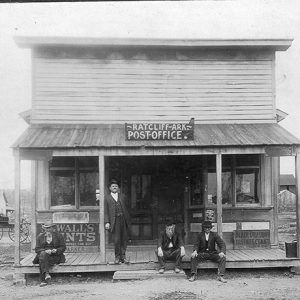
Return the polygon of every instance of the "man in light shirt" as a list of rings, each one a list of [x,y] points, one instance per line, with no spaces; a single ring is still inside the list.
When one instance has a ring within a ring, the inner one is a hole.
[[[182,258],[185,254],[185,251],[183,243],[182,236],[176,229],[175,221],[171,220],[166,223],[165,230],[162,231],[158,240],[158,246],[157,253],[158,259],[160,266],[159,273],[162,274],[164,273],[165,269],[166,260],[171,260],[175,261],[175,272],[178,273],[181,271],[181,266]]]
[[[105,198],[105,229],[111,231],[113,239],[115,248],[115,264],[125,263],[129,263],[125,255],[127,246],[128,232],[130,225],[130,219],[129,214],[126,208],[124,199],[119,192],[119,186],[117,181],[112,179],[108,186],[110,192]]]
[[[194,250],[191,255],[191,276],[188,281],[195,281],[197,274],[197,267],[198,263],[206,260],[210,260],[218,263],[218,280],[224,283],[228,282],[224,278],[226,262],[226,247],[225,243],[221,237],[215,232],[211,231],[212,227],[212,223],[209,221],[204,221],[202,225],[202,232],[198,236],[197,241],[194,247]],[[218,252],[216,249],[216,244],[220,250]]]

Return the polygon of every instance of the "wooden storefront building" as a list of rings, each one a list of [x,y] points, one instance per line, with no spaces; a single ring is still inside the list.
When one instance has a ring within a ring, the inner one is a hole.
[[[279,156],[295,155],[296,170],[299,170],[299,140],[284,129],[277,122],[275,99],[275,52],[287,50],[293,41],[284,39],[256,40],[182,40],[59,38],[17,37],[18,46],[32,48],[32,108],[26,115],[29,127],[14,145],[16,180],[16,226],[20,212],[20,160],[32,160],[32,204],[32,240],[38,234],[45,219],[52,219],[58,230],[64,234],[67,242],[67,262],[59,267],[61,271],[109,271],[121,268],[154,268],[156,259],[154,253],[157,237],[166,219],[173,217],[182,229],[186,245],[193,243],[204,219],[212,220],[215,228],[227,242],[229,267],[253,267],[255,262],[263,262],[259,266],[299,266],[299,259],[286,259],[284,252],[278,249],[276,196],[279,190]],[[107,191],[107,183],[112,178],[119,180],[122,192],[126,197],[132,220],[129,252],[130,266],[114,266],[110,239],[104,228],[104,196]],[[20,262],[19,242],[16,242],[15,265],[18,273],[39,272],[31,264],[31,256]],[[297,214],[298,244],[299,249],[299,214]],[[299,213],[299,193],[296,207]],[[16,241],[20,234],[16,229]]]

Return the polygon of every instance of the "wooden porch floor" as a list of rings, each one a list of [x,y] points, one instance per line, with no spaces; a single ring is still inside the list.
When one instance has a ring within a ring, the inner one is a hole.
[[[123,270],[152,270],[158,268],[158,262],[154,251],[156,246],[130,246],[127,250],[127,257],[131,264],[114,265],[114,254],[112,249],[107,249],[107,259],[106,263],[101,263],[99,253],[66,253],[66,262],[63,264],[57,265],[52,268],[51,272],[56,273],[83,272],[105,272]],[[300,259],[296,258],[286,258],[285,251],[278,249],[262,249],[258,250],[227,250],[227,261],[226,268],[257,268],[280,267],[287,267],[300,266]],[[14,269],[18,273],[39,273],[38,265],[33,265],[32,261],[35,255],[34,253],[31,253],[21,261],[21,266]],[[192,250],[192,246],[186,246],[186,255],[183,260],[183,269],[190,269],[190,257]],[[216,268],[216,264],[212,262],[208,262],[201,264],[201,268]]]

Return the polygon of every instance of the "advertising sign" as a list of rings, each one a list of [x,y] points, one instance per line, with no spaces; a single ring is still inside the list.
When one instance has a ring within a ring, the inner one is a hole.
[[[80,223],[82,224],[74,223],[69,223],[67,224],[56,224],[55,227],[57,232],[61,233],[64,237],[66,244],[66,252],[97,252],[99,248],[99,223]],[[39,232],[43,231],[40,225]]]

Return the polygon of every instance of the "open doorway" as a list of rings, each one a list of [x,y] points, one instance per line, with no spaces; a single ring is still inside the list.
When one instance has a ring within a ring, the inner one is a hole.
[[[163,227],[166,220],[172,217],[179,224],[183,226],[184,220],[184,196],[186,176],[184,171],[185,167],[183,158],[178,156],[168,157],[159,156],[157,157],[111,157],[108,164],[109,174],[109,178],[117,178],[121,184],[121,193],[126,197],[126,204],[131,216],[132,223],[131,228],[131,241],[136,242],[153,243],[158,237],[159,232]]]

